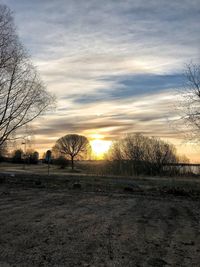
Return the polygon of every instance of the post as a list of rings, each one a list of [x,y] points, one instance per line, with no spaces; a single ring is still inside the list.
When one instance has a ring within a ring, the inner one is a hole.
[[[48,177],[49,175],[49,170],[50,168],[49,164],[50,160],[48,158]]]
[[[23,168],[25,171],[25,167],[26,153],[26,140],[24,138],[25,141],[21,143],[24,145],[24,158],[23,156],[24,160],[23,158],[24,161]]]

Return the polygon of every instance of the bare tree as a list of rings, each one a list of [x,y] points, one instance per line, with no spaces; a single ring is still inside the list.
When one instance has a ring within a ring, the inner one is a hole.
[[[129,134],[122,139],[114,143],[114,144],[110,149],[108,158],[115,163],[116,170],[124,171],[130,174],[138,174],[143,173],[152,174],[156,174],[161,172],[164,165],[178,162],[178,157],[177,157],[175,148],[174,146],[154,137],[147,137],[140,134]]]
[[[73,171],[74,168],[74,159],[78,157],[83,157],[87,155],[90,151],[90,145],[88,139],[84,136],[79,135],[75,134],[69,134],[57,140],[57,141],[53,149],[53,150],[58,152],[61,154],[67,156],[65,157],[70,157],[71,163],[71,167]]]
[[[192,137],[197,137],[199,140],[200,124],[200,64],[197,64],[191,63],[186,65],[185,74],[186,81],[184,90],[181,94],[182,98],[179,109],[182,121],[184,121],[184,126],[186,126],[190,131],[191,129]]]
[[[52,104],[54,100],[51,94],[46,91],[45,87],[40,79],[36,70],[32,64],[23,47],[19,41],[15,29],[11,12],[6,6],[0,4],[0,146],[7,140],[8,140],[15,131],[33,120],[43,113]]]

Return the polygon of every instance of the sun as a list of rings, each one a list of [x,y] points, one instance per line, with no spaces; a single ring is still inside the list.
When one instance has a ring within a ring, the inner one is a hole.
[[[109,150],[111,143],[111,141],[97,139],[90,141],[90,142],[92,149],[92,151],[95,157],[97,157],[97,159],[102,159],[105,153]]]

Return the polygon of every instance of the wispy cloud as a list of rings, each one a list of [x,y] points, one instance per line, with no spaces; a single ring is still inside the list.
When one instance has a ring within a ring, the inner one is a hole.
[[[170,128],[166,123],[177,115],[172,107],[176,101],[175,88],[181,88],[183,81],[183,66],[187,61],[200,59],[200,32],[199,28],[200,16],[200,9],[199,0],[168,1],[160,0],[141,1],[123,0],[119,1],[109,0],[92,0],[87,1],[77,0],[37,0],[33,1],[19,0],[8,0],[3,1],[10,6],[14,13],[18,31],[23,42],[30,53],[34,63],[38,68],[48,89],[56,94],[58,98],[58,107],[56,113],[44,119],[35,122],[35,132],[38,139],[43,140],[44,146],[49,147],[51,141],[68,132],[80,132],[88,135],[95,131],[103,133],[107,139],[117,138],[127,132],[139,131],[154,135],[170,138],[174,140],[179,137],[174,129]]]
[[[174,91],[179,88],[183,87],[185,78],[183,74],[160,75],[152,74],[140,74],[136,75],[127,75],[104,78],[103,81],[109,81],[113,83],[105,85],[101,89],[101,90],[90,93],[85,93],[87,92],[75,94],[69,97],[73,98],[75,103],[83,104],[102,101],[108,100],[111,101],[118,99],[120,100],[143,95],[150,95],[151,93],[155,94],[156,92],[160,92],[171,89],[174,89]]]

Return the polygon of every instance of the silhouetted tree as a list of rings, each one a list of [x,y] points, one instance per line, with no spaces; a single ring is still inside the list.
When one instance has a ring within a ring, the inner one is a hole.
[[[175,148],[174,146],[163,141],[152,137],[146,137],[141,134],[130,134],[122,139],[114,143],[111,147],[108,154],[108,158],[115,164],[116,172],[126,172],[130,174],[137,174],[141,173],[156,174],[161,172],[164,165],[171,163],[177,163],[178,159]]]
[[[10,138],[15,131],[33,120],[43,113],[53,102],[53,97],[46,91],[45,87],[40,79],[36,70],[32,64],[17,36],[11,12],[8,7],[0,4],[0,146]]]
[[[191,63],[186,65],[185,72],[185,76],[186,80],[184,88],[184,91],[181,93],[182,99],[180,107],[181,115],[182,119],[184,122],[184,124],[187,128],[187,130],[190,129],[193,137],[197,137],[199,140],[200,126],[200,64],[197,64]]]
[[[13,154],[12,161],[15,163],[22,163],[23,161],[23,151],[20,149],[18,149],[14,151]]]
[[[54,148],[53,149],[58,152],[62,155],[66,155],[65,156],[70,158],[71,162],[71,167],[73,171],[74,168],[74,159],[79,157],[83,157],[87,155],[90,150],[90,145],[88,140],[85,136],[74,134],[69,134],[57,140],[57,141]]]
[[[33,164],[37,164],[39,160],[39,153],[37,151],[33,151],[30,155],[30,163]]]
[[[37,164],[39,160],[39,154],[38,152],[33,150],[34,149],[29,149],[25,152],[24,157],[24,159],[26,163],[31,164]]]

